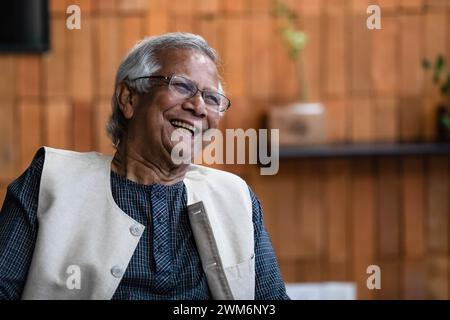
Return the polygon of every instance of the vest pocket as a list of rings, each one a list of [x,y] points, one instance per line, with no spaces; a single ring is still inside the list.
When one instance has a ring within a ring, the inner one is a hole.
[[[255,258],[254,253],[250,259],[244,261],[236,265],[227,267],[224,270],[230,287],[232,292],[235,299],[240,300],[253,300],[255,291]]]

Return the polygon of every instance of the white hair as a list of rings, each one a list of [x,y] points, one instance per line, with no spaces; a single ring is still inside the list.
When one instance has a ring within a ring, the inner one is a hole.
[[[153,75],[160,70],[161,66],[158,60],[159,55],[168,50],[175,49],[191,49],[196,50],[204,54],[208,57],[217,65],[219,64],[219,57],[215,50],[209,46],[205,39],[198,35],[187,33],[176,32],[155,36],[147,37],[137,43],[124,58],[119,67],[116,74],[114,92],[112,96],[112,112],[107,123],[107,132],[113,143],[117,147],[121,140],[127,129],[127,122],[120,109],[117,95],[118,93],[118,85],[124,82],[135,91],[139,93],[148,93],[151,88],[148,80],[142,79],[131,81],[130,80],[140,77]],[[219,90],[222,91],[222,87],[219,82]]]

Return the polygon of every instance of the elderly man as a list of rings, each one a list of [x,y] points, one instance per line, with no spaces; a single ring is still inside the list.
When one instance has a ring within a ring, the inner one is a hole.
[[[44,147],[38,151],[29,168],[9,186],[0,217],[0,299],[288,299],[268,234],[264,226],[259,201],[243,180],[229,173],[193,164],[175,164],[170,153],[174,147],[173,134],[178,129],[180,135],[193,141],[195,131],[217,128],[220,118],[231,104],[223,92],[217,68],[218,56],[200,36],[184,33],[171,33],[142,40],[127,55],[118,69],[112,101],[112,114],[107,128],[117,151],[113,158],[96,153],[80,153]]]

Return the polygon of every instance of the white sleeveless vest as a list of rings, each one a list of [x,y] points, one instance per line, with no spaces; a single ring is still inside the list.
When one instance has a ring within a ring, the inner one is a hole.
[[[41,178],[37,216],[39,225],[35,248],[22,299],[111,299],[119,284],[144,230],[143,226],[121,210],[113,200],[110,183],[111,157],[92,152],[80,153],[45,147],[45,160]],[[186,189],[189,219],[210,291],[214,299],[254,299],[255,284],[254,241],[251,200],[246,183],[234,174],[192,164],[184,179]]]

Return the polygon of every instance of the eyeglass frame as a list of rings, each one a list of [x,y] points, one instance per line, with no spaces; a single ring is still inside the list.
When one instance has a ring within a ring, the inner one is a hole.
[[[231,106],[231,101],[229,98],[217,91],[203,90],[199,89],[197,85],[190,79],[183,76],[178,75],[164,76],[153,75],[151,76],[145,76],[139,77],[132,79],[128,79],[128,81],[134,81],[142,79],[161,79],[165,81],[169,86],[171,81],[174,76],[182,78],[189,81],[193,84],[196,89],[195,93],[194,93],[188,98],[186,99],[189,99],[193,97],[199,92],[200,92],[203,100],[204,100],[203,93],[206,92],[212,93],[216,93],[225,98],[228,103],[224,110],[222,111],[219,110],[216,112],[223,113],[228,110]]]

